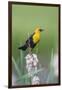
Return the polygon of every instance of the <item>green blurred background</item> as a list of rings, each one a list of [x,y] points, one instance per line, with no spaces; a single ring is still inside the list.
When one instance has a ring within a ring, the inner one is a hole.
[[[51,54],[52,48],[54,53],[55,53],[57,48],[58,48],[58,10],[59,12],[58,7],[46,6],[37,6],[21,5],[12,5],[12,55],[15,59],[17,61],[20,55],[20,51],[18,49],[19,46],[23,45],[28,37],[28,32],[30,35],[36,30],[34,29],[38,26],[40,26],[40,28],[44,29],[44,32],[41,33],[41,38],[39,43],[33,50],[33,51],[35,54],[37,49],[38,50],[37,53],[39,60],[42,65],[46,67],[50,62],[51,58]],[[26,52],[23,52],[25,56],[27,55],[28,51],[24,51]]]

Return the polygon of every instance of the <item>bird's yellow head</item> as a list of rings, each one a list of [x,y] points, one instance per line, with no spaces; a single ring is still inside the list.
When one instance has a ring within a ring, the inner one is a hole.
[[[43,31],[44,30],[39,27],[38,26],[35,30],[35,33],[39,33]]]

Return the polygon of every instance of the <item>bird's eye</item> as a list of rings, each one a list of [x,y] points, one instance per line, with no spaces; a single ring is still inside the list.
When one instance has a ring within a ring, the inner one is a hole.
[[[40,32],[45,31],[43,29],[39,29]]]

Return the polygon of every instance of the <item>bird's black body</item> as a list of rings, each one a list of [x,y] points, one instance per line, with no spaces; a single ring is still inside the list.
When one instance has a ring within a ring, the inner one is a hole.
[[[34,33],[28,38],[30,39],[26,40],[25,44],[22,46],[17,49],[19,49],[26,50],[28,47],[33,48],[36,46],[36,43],[33,43],[33,38],[32,38],[34,34]]]

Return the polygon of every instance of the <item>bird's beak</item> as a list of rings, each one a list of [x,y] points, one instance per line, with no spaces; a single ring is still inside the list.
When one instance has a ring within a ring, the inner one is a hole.
[[[40,29],[40,32],[45,31],[42,29]]]

